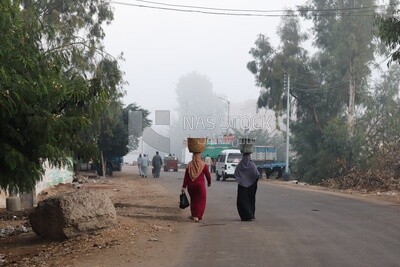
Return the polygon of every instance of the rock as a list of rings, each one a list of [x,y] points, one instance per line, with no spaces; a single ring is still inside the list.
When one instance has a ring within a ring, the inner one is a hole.
[[[29,220],[32,228],[35,233],[44,238],[53,239],[62,239],[69,238],[86,233],[91,233],[101,229],[116,225],[117,220],[115,208],[107,194],[103,192],[83,190],[79,191],[70,192],[48,198],[38,203],[38,205],[29,216]]]
[[[73,182],[82,184],[83,183],[88,183],[88,179],[90,179],[86,176],[79,175],[75,175],[73,179]]]
[[[15,228],[9,225],[4,228],[0,228],[0,237],[4,237],[8,236],[17,235],[30,232],[29,231],[29,228],[25,227],[26,226],[20,225],[16,226]]]
[[[0,229],[0,237],[4,237],[10,235],[11,235],[15,232],[15,228],[9,225],[8,225],[4,228]]]
[[[6,266],[7,264],[7,262],[5,258],[5,255],[0,254],[0,266]]]

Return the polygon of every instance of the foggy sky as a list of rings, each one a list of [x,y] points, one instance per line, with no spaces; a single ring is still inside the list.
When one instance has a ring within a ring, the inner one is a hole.
[[[125,60],[122,64],[122,68],[125,73],[125,80],[130,84],[124,87],[127,93],[123,100],[125,104],[135,102],[152,113],[157,109],[166,110],[172,110],[176,105],[176,86],[180,77],[188,73],[195,71],[208,77],[213,85],[213,91],[220,95],[224,95],[229,101],[240,102],[258,97],[260,88],[255,86],[255,78],[246,68],[246,63],[252,59],[248,52],[253,46],[258,34],[262,33],[269,36],[273,45],[278,45],[276,30],[281,17],[252,17],[212,15],[167,11],[119,5],[114,3],[114,20],[111,25],[107,26],[105,43],[107,51],[115,57],[123,51]],[[164,3],[219,8],[242,9],[277,10],[288,8],[294,9],[296,5],[305,4],[304,0],[264,1],[266,0],[246,1],[225,0],[217,1],[171,1],[159,0]],[[123,0],[128,3],[141,3],[131,0]]]

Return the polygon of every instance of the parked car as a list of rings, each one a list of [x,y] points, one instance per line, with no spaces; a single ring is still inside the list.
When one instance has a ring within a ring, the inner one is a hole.
[[[216,179],[218,182],[222,176],[222,178],[223,182],[224,181],[229,178],[234,178],[234,174],[236,167],[242,158],[242,155],[239,149],[228,149],[226,150],[222,150],[218,156],[216,160]]]

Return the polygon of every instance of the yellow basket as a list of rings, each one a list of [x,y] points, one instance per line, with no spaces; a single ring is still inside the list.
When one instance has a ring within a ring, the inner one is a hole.
[[[207,138],[188,138],[187,140],[188,148],[191,153],[200,153],[204,151],[206,146],[207,140]]]

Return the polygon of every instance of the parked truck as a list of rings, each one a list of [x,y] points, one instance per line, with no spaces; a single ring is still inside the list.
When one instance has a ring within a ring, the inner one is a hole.
[[[164,158],[164,167],[163,167],[165,172],[172,170],[175,172],[179,171],[178,170],[178,158],[174,156],[170,155]]]
[[[109,160],[111,163],[113,170],[114,171],[120,171],[122,170],[123,162],[123,157],[111,157]]]
[[[286,163],[281,162],[277,162],[277,148],[273,146],[255,146],[254,151],[251,156],[257,167],[261,175],[265,174],[267,178],[278,178],[282,177],[286,167]]]
[[[212,144],[207,143],[205,149],[202,153],[202,156],[204,159],[207,155],[212,158],[216,159],[220,154],[222,150],[231,149],[233,149],[232,144],[228,143],[215,143],[217,144],[210,143]]]

